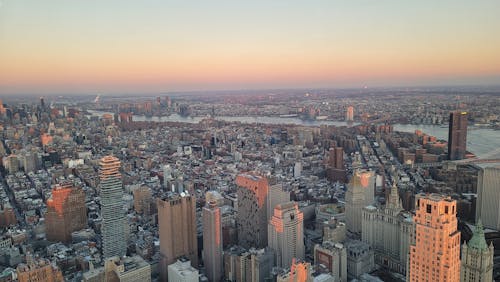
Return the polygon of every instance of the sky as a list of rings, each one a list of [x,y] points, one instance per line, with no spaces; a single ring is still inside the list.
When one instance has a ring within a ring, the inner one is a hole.
[[[134,0],[46,0],[0,0],[0,94],[48,94],[163,93],[175,91],[280,88],[322,88],[460,85],[500,85],[500,0],[424,0],[412,1],[390,0],[302,0]]]

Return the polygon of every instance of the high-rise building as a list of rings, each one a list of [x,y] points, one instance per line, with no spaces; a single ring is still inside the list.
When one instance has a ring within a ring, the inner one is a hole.
[[[216,282],[221,280],[223,273],[223,259],[222,252],[223,248],[222,235],[221,210],[215,202],[208,202],[206,206],[203,209],[203,259],[206,271],[206,274],[209,280]]]
[[[267,201],[269,190],[267,178],[254,174],[247,173],[238,175],[236,179],[237,188],[238,206],[237,222],[238,226],[238,236],[239,244],[247,249],[253,247],[262,248],[267,246]]]
[[[4,158],[3,159],[3,165],[5,169],[10,173],[8,174],[14,174],[19,171],[19,161],[17,156],[13,154],[12,154]]]
[[[374,199],[375,185],[375,174],[371,171],[364,171],[356,170],[350,181],[345,197],[345,202],[346,226],[349,231],[356,233],[361,233],[361,229],[362,211],[363,207],[373,204]]]
[[[483,227],[480,220],[478,221],[472,237],[469,242],[462,245],[462,258],[460,272],[460,281],[465,282],[493,282],[493,262],[494,248],[492,244],[488,246],[485,239]]]
[[[173,179],[171,166],[167,164],[163,166],[163,180],[164,184],[163,184],[166,189],[167,187],[167,190],[170,190],[171,188],[170,184]]]
[[[334,243],[330,241],[323,241],[323,244],[316,244],[314,248],[314,261],[315,265],[324,265],[328,271],[332,274],[335,280],[333,281],[347,282],[348,277],[347,270],[347,252],[345,247],[340,243]]]
[[[24,154],[23,158],[23,162],[24,172],[26,173],[33,172],[37,170],[38,158],[37,153],[33,152],[28,152]]]
[[[267,220],[271,219],[273,215],[274,209],[278,204],[285,203],[290,201],[290,192],[284,190],[282,185],[283,184],[280,183],[273,185],[272,184],[269,188],[269,194],[267,200]]]
[[[449,197],[445,197],[437,194],[420,194],[416,196],[416,214],[414,218],[415,224],[415,243],[410,246],[409,261],[409,271],[407,271],[407,281],[460,281],[460,233],[457,229],[456,202]]]
[[[478,175],[477,190],[476,213],[476,222],[480,220],[485,227],[497,230],[500,230],[500,216],[498,212],[500,209],[500,190],[497,188],[500,187],[500,167],[488,167],[481,169]]]
[[[76,188],[69,184],[56,185],[52,190],[52,196],[47,201],[47,211],[45,215],[46,235],[48,241],[62,242],[67,243],[72,241],[71,233],[82,229],[87,226],[87,212],[85,202],[85,192],[80,188]]]
[[[117,158],[112,156],[105,156],[100,161],[100,182],[101,212],[103,220],[101,229],[103,250],[103,254],[104,258],[109,258],[115,256],[121,257],[125,255],[127,250],[128,228],[125,215],[123,208],[123,190],[120,170],[121,164]]]
[[[146,216],[150,216],[153,202],[151,193],[151,189],[147,186],[143,185],[137,189],[133,191],[134,203],[134,209],[137,213],[142,214]]]
[[[362,241],[371,245],[374,251],[375,263],[382,267],[398,272],[402,274],[406,274],[407,259],[410,245],[413,241],[414,227],[413,221],[410,213],[404,211],[401,201],[398,194],[398,189],[396,185],[393,185],[390,193],[386,202],[386,206],[382,208],[377,208],[373,206],[364,207],[362,213]]]
[[[268,239],[269,247],[275,251],[276,255],[276,266],[281,267],[288,267],[291,265],[293,258],[304,259],[305,254],[304,245],[304,240],[303,213],[299,209],[297,203],[293,202],[286,202],[288,203],[278,204],[274,209],[274,214],[269,222],[268,229]]]
[[[327,167],[326,165],[327,171],[327,178],[332,181],[336,181],[345,182],[346,180],[346,173],[344,163],[344,153],[342,147],[333,147],[328,150]]]
[[[272,281],[271,277],[272,273],[271,272],[274,265],[274,252],[268,248],[259,249],[259,250],[253,248],[248,250],[240,246],[232,246],[232,247],[224,251],[224,270],[225,274],[224,277],[225,281],[238,282],[249,282]]]
[[[450,113],[449,121],[448,150],[448,160],[459,160],[465,158],[466,149],[467,131],[467,120],[468,116],[467,112],[454,111]]]
[[[294,178],[298,178],[301,177],[302,173],[302,163],[299,161],[295,163],[294,168],[294,173],[293,171]]]
[[[196,201],[195,197],[185,193],[180,194],[174,193],[170,193],[167,197],[157,200],[159,229],[160,245],[160,254],[161,258],[160,265],[160,273],[162,281],[167,281],[167,266],[173,263],[178,259],[182,257],[189,259],[193,267],[198,267],[198,261],[197,231],[196,224]]]
[[[245,248],[237,245],[230,247],[224,251],[223,262],[224,260],[224,280],[233,282],[240,281],[247,281],[246,277],[251,278],[251,273],[247,275],[247,272],[251,272],[250,262],[245,262],[250,260],[250,255]],[[274,257],[271,258],[274,260]]]
[[[348,108],[347,106],[346,115],[346,121],[353,121],[354,119],[354,108],[353,106],[349,106]]]

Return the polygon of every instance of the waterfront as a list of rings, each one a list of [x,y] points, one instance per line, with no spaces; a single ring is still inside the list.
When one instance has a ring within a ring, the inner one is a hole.
[[[469,127],[467,139],[467,149],[478,156],[488,153],[500,147],[500,131],[486,128]],[[307,126],[331,125],[338,126],[348,126],[347,122],[342,121],[316,120],[303,120],[299,118],[286,118],[259,116],[219,116],[215,119],[234,122],[251,123],[276,124],[293,124]],[[413,132],[416,130],[421,130],[425,133],[436,137],[442,140],[448,140],[448,128],[436,125],[395,124],[393,130],[405,132]],[[137,121],[172,122],[198,123],[206,117],[184,117],[177,114],[159,117],[155,116],[151,117],[147,117],[143,115],[134,115],[132,120]],[[114,114],[110,112],[106,112],[89,110],[92,115],[99,116],[106,113]]]

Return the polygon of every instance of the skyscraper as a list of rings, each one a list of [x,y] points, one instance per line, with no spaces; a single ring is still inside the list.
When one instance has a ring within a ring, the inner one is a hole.
[[[279,184],[271,185],[269,188],[269,192],[267,200],[267,220],[271,219],[273,215],[274,209],[275,206],[279,204],[289,202],[290,200],[290,192],[283,190],[283,186],[280,182]]]
[[[238,212],[237,216],[238,230],[238,239],[240,245],[248,249],[252,247],[262,248],[267,246],[267,200],[269,189],[267,178],[257,175],[248,173],[238,175],[236,179],[238,202]]]
[[[353,121],[354,113],[354,107],[350,106],[348,108],[347,106],[346,115],[346,121]]]
[[[373,206],[364,207],[362,213],[362,241],[371,245],[374,251],[375,259],[375,263],[381,266],[406,275],[407,259],[410,245],[412,242],[414,231],[414,225],[412,219],[411,214],[404,211],[398,193],[397,185],[393,185],[385,206],[382,208],[376,208]]]
[[[460,233],[457,229],[456,202],[450,198],[434,194],[425,195],[420,194],[416,196],[416,214],[414,218],[416,239],[414,245],[410,246],[409,272],[407,272],[407,281],[459,281],[460,277]]]
[[[278,204],[274,209],[274,214],[269,222],[268,237],[269,247],[276,252],[276,266],[281,267],[288,267],[291,265],[293,258],[304,259],[305,252],[304,247],[304,240],[303,213],[299,211],[297,203],[293,202],[286,202],[288,203]]]
[[[462,256],[461,273],[460,281],[465,282],[493,282],[493,262],[494,248],[492,244],[488,246],[485,239],[483,227],[480,220],[476,226],[472,237],[469,242],[462,245]]]
[[[346,226],[349,231],[357,233],[361,233],[362,208],[372,204],[374,200],[375,176],[373,172],[369,171],[364,171],[356,170],[349,183],[345,198],[345,202]]]
[[[171,189],[170,183],[173,179],[172,175],[172,171],[171,166],[167,164],[163,166],[163,180],[164,184],[163,184],[166,189],[169,190]]]
[[[216,282],[221,280],[223,273],[222,266],[223,268],[223,260],[222,251],[223,247],[222,236],[221,211],[214,200],[213,202],[209,202],[203,209],[203,259],[208,280]]]
[[[454,111],[450,113],[449,122],[448,152],[448,160],[459,160],[465,158],[466,149],[467,131],[467,120],[468,116],[467,112]]]
[[[45,215],[46,233],[47,240],[51,241],[68,243],[71,242],[71,233],[75,231],[83,229],[87,226],[87,212],[85,202],[85,192],[80,188],[75,188],[70,184],[56,185],[52,190],[52,196],[47,201],[47,211]]]
[[[345,182],[346,180],[346,173],[344,164],[343,147],[331,147],[328,152],[327,173],[327,178],[332,181],[336,181]]]
[[[103,217],[101,232],[102,236],[103,254],[104,258],[109,258],[115,256],[121,257],[125,255],[127,248],[128,226],[126,220],[125,213],[123,209],[123,192],[121,174],[119,171],[121,166],[120,162],[116,157],[110,156],[106,156],[101,159],[100,164],[100,186],[101,208],[102,219]]]
[[[500,167],[488,167],[481,169],[478,176],[476,210],[476,222],[480,220],[485,227],[497,230],[500,230],[500,216],[498,212],[500,209],[500,190],[497,188],[500,187]]]
[[[180,194],[174,193],[170,193],[167,197],[157,200],[160,244],[160,254],[161,258],[160,265],[160,273],[162,281],[167,281],[167,267],[181,257],[186,257],[190,260],[193,267],[198,267],[198,254],[196,220],[196,201],[195,197],[184,193]]]

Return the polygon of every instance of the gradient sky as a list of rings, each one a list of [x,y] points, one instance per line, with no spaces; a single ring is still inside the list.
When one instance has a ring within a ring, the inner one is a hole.
[[[72,0],[0,0],[0,94],[29,93],[38,94],[63,93],[149,93],[173,91],[260,88],[392,86],[445,85],[500,85],[500,0],[418,0],[412,1],[390,0],[302,0],[183,0],[175,1],[155,0]]]

